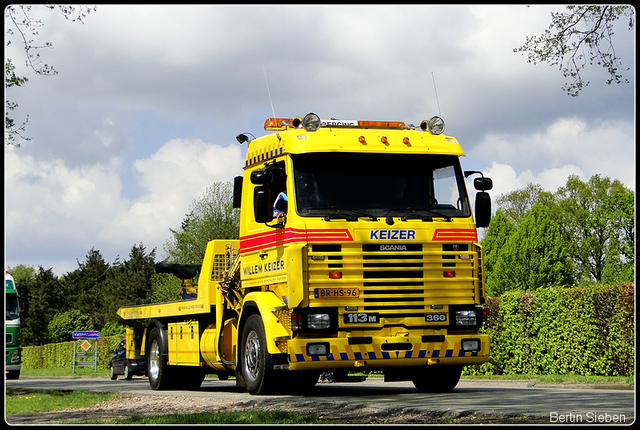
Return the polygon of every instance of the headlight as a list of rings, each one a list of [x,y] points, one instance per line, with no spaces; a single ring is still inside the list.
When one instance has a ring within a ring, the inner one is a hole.
[[[12,354],[11,361],[11,363],[19,362],[20,360],[20,351],[18,350],[14,350]]]
[[[464,310],[462,311],[456,311],[455,316],[455,324],[458,326],[477,326],[477,316],[475,310]]]
[[[315,131],[319,129],[321,125],[321,121],[318,115],[317,115],[313,113],[309,113],[303,118],[302,123],[303,128],[307,131]]]
[[[330,318],[329,314],[322,313],[320,314],[308,314],[307,319],[307,327],[312,330],[325,330],[331,328]]]

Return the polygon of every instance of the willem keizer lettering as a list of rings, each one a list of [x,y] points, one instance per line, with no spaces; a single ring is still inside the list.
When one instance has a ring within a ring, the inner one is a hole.
[[[285,262],[282,260],[278,260],[278,261],[261,264],[253,265],[243,268],[244,275],[254,275],[258,274],[284,270],[285,266]]]

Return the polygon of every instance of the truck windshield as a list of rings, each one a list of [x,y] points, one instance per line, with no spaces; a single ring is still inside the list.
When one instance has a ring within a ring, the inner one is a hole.
[[[19,318],[19,314],[18,299],[16,293],[6,293],[6,321],[15,320]]]
[[[368,217],[372,218],[393,216],[414,219],[430,220],[436,217],[470,217],[469,205],[461,169],[457,157],[448,155],[411,154],[311,153],[293,156],[295,196],[296,210],[300,216],[323,216],[329,218],[355,219],[359,217]]]

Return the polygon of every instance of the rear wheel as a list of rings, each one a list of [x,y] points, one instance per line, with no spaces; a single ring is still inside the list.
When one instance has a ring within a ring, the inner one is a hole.
[[[153,328],[149,334],[147,353],[147,361],[149,382],[152,389],[155,390],[163,390],[172,388],[173,382],[172,373],[170,368],[166,363],[166,358],[163,353],[163,349],[162,338],[160,337],[158,328]]]
[[[417,374],[412,380],[413,384],[419,391],[429,393],[442,393],[452,391],[458,383],[462,372],[462,366],[453,365],[449,366],[430,366],[419,369],[416,369]]]
[[[185,367],[187,366],[175,369],[176,373],[176,379],[175,388],[185,390],[197,390],[200,388],[205,377],[205,371],[200,367]]]

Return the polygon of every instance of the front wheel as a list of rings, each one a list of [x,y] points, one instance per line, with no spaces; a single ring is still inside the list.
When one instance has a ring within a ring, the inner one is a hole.
[[[416,370],[416,374],[412,381],[414,385],[419,391],[429,393],[443,393],[452,391],[458,383],[462,372],[462,366],[454,365],[445,365],[441,366],[430,366]]]
[[[247,391],[251,394],[263,394],[272,390],[274,385],[273,355],[268,353],[267,348],[264,326],[260,315],[251,315],[248,319],[244,327],[242,337],[240,362],[242,375],[245,381]]]
[[[9,380],[15,380],[19,379],[20,374],[20,370],[8,370],[10,371],[6,371],[6,379]]]

